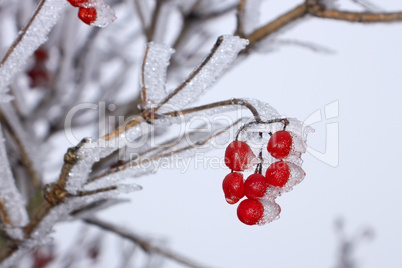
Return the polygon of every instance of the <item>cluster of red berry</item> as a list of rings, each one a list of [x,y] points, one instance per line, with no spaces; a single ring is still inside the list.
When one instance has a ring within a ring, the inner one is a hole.
[[[235,204],[246,195],[246,198],[239,205],[237,209],[237,216],[242,223],[249,225],[261,225],[272,221],[278,218],[281,210],[279,205],[274,200],[282,193],[291,190],[291,188],[302,180],[305,174],[301,167],[290,161],[291,156],[300,157],[301,153],[294,144],[299,138],[296,134],[285,130],[280,130],[271,135],[267,145],[267,152],[276,160],[266,169],[265,176],[262,173],[262,151],[260,154],[260,159],[256,161],[257,158],[249,146],[246,142],[236,140],[229,144],[225,153],[225,164],[233,171],[225,177],[222,185],[226,200],[230,204]],[[244,181],[242,172],[254,165],[253,162],[258,163],[255,173],[251,175]]]
[[[83,21],[85,23],[89,25],[91,25],[97,18],[97,12],[96,8],[91,5],[89,1],[90,0],[67,0],[72,6],[77,7],[79,8],[78,15],[79,19]]]

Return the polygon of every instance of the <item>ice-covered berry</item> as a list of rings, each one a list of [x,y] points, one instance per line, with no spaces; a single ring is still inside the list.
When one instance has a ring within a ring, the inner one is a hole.
[[[225,177],[223,181],[222,186],[227,203],[232,204],[233,204],[237,203],[240,199],[244,197],[244,185],[243,174],[236,172],[232,172]]]
[[[67,0],[72,6],[77,7],[81,7],[86,3],[88,3],[88,0]]]
[[[78,16],[83,22],[89,25],[91,25],[97,18],[97,12],[96,8],[90,7],[92,8],[88,8],[80,7],[79,9]]]
[[[266,172],[266,179],[268,183],[269,184],[276,187],[282,187],[288,182],[290,175],[290,169],[288,165],[285,161],[279,161],[272,163],[268,168]]]
[[[238,171],[243,171],[249,167],[251,163],[251,162],[255,157],[251,149],[245,142],[241,141],[234,141],[226,148],[225,155],[225,163],[231,170]]]
[[[260,198],[264,196],[267,190],[268,184],[266,179],[263,175],[259,174],[251,174],[246,180],[244,184],[244,189],[245,195],[249,198]]]
[[[245,224],[250,225],[254,225],[260,222],[262,219],[264,215],[264,206],[258,200],[254,199],[244,199],[239,205],[237,209],[237,215],[240,221]]]
[[[269,141],[267,147],[268,152],[274,157],[278,159],[282,159],[288,156],[292,149],[292,145],[293,141],[291,134],[287,131],[277,131],[271,136]]]

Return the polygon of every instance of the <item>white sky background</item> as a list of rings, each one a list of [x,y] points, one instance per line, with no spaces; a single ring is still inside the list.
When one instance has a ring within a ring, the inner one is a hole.
[[[236,97],[256,98],[269,103],[282,114],[304,120],[312,113],[335,101],[339,101],[339,117],[312,125],[317,131],[309,136],[308,144],[317,150],[325,151],[325,123],[339,122],[339,166],[334,169],[308,154],[304,155],[303,168],[307,174],[305,180],[292,191],[276,199],[282,210],[280,219],[263,227],[247,226],[239,222],[236,215],[237,205],[231,206],[225,202],[221,188],[222,181],[229,169],[193,168],[182,174],[177,170],[164,170],[136,181],[145,188],[130,195],[132,202],[114,207],[100,214],[104,218],[142,233],[167,238],[173,249],[205,264],[215,267],[333,267],[336,261],[338,241],[333,226],[334,220],[342,216],[345,220],[347,234],[352,235],[368,225],[375,231],[374,241],[361,244],[356,251],[356,258],[361,267],[401,267],[402,229],[402,215],[399,209],[402,203],[401,144],[402,127],[400,123],[402,112],[401,98],[402,78],[402,24],[379,24],[365,25],[311,18],[297,25],[280,37],[315,43],[335,50],[336,54],[320,54],[295,46],[283,46],[273,53],[253,55],[230,71],[216,86],[201,98],[200,103],[204,103]],[[294,6],[299,1],[265,1],[262,20],[267,22],[267,17]],[[107,256],[98,267],[115,267],[116,259],[112,257],[119,249],[111,238]],[[401,0],[383,0],[373,2],[388,11],[402,10]],[[70,223],[59,226],[55,237],[60,238],[73,235]],[[223,156],[224,150],[212,152],[209,156]],[[166,267],[182,267],[170,261]]]

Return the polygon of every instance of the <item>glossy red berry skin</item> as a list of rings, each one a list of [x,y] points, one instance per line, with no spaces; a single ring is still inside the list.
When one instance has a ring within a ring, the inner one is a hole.
[[[267,190],[268,184],[266,178],[261,174],[251,174],[246,180],[244,184],[244,191],[246,196],[251,199],[258,198],[260,198],[264,196]]]
[[[232,204],[233,204],[237,203],[240,199],[244,197],[244,185],[243,174],[236,172],[232,172],[225,177],[222,183],[222,186],[227,203]]]
[[[282,161],[279,161],[272,163],[268,168],[266,172],[266,179],[269,185],[271,185],[277,187],[282,187],[288,182],[290,175],[290,169],[286,162]]]
[[[254,155],[251,150],[251,149],[245,142],[239,141],[234,141],[226,148],[225,155],[225,163],[231,170],[236,171],[243,171],[249,167],[251,159],[252,159]]]
[[[277,131],[271,136],[269,141],[267,147],[268,152],[274,157],[278,159],[282,159],[288,156],[292,149],[292,143],[293,141],[292,137],[289,132],[285,131]]]
[[[83,22],[89,25],[95,21],[97,17],[97,12],[95,8],[86,8],[80,7],[79,9],[78,16]]]
[[[77,7],[81,7],[85,4],[88,3],[88,0],[67,0],[72,6]]]
[[[254,225],[258,223],[262,220],[264,211],[264,208],[262,204],[258,200],[254,199],[244,199],[239,205],[237,209],[237,215],[240,221],[245,224],[250,225]]]
[[[81,7],[86,3],[88,3],[88,0],[67,0],[72,6],[77,7]]]

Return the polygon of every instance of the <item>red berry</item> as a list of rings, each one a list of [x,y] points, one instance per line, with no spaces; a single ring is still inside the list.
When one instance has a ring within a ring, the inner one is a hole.
[[[36,61],[41,63],[47,60],[48,58],[48,54],[47,50],[43,47],[41,47],[37,49],[34,53],[34,54]]]
[[[290,152],[292,148],[292,137],[289,132],[285,131],[276,131],[270,138],[267,148],[268,152],[274,157],[278,159],[282,159],[289,155]]]
[[[238,202],[240,199],[244,197],[244,187],[243,174],[236,172],[232,172],[225,177],[223,181],[222,186],[225,196],[226,201],[230,204],[234,204]]]
[[[41,86],[45,87],[48,86],[48,85],[50,81],[50,76],[48,72],[44,68],[40,67],[34,67],[34,68],[27,72],[27,73],[31,80],[30,83],[30,87],[33,88]]]
[[[251,174],[247,179],[244,184],[244,189],[245,195],[249,198],[260,198],[264,196],[267,190],[268,185],[266,179],[263,175],[259,174]]]
[[[263,217],[264,209],[263,205],[257,200],[255,199],[244,199],[239,205],[237,209],[237,215],[240,221],[245,224],[250,225],[254,225],[261,221]]]
[[[67,0],[72,6],[77,7],[81,7],[84,5],[82,4],[88,3],[88,0]]]
[[[83,22],[89,25],[95,21],[97,17],[97,13],[96,8],[90,7],[92,8],[86,8],[80,7],[79,9],[78,16]]]
[[[290,169],[286,162],[282,161],[278,161],[273,163],[268,167],[268,168],[266,172],[266,179],[268,183],[269,184],[273,186],[279,187],[283,187],[287,182],[290,176]]]
[[[225,163],[231,170],[238,171],[243,171],[248,168],[252,158],[254,157],[254,155],[250,148],[245,142],[239,141],[234,141],[226,148],[225,157]]]

